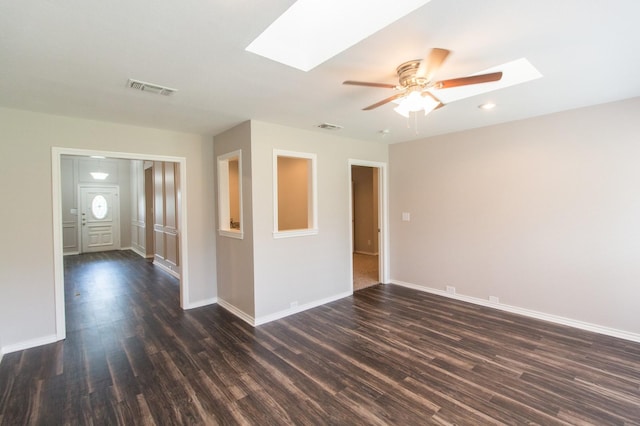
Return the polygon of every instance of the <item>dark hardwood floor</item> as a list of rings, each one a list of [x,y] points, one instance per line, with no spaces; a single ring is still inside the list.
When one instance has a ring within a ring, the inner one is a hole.
[[[336,424],[455,424],[460,425],[521,424],[640,424],[640,344],[555,325],[395,286],[378,285],[341,300],[254,329],[216,305],[183,312],[179,307],[178,281],[128,251],[65,257],[68,335],[66,341],[5,355],[0,366],[0,425],[40,424],[47,425],[70,424]]]

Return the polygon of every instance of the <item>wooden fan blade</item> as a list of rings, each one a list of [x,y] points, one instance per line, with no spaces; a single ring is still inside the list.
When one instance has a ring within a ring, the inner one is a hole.
[[[374,109],[385,104],[394,100],[402,97],[406,95],[406,93],[405,92],[401,92],[387,98],[369,106],[362,109],[366,111]]]
[[[350,85],[365,86],[369,87],[388,88],[392,88],[392,89],[396,87],[397,86],[392,84],[378,83],[364,82],[347,80],[342,83],[345,85]]]
[[[424,60],[422,60],[416,72],[416,77],[423,77],[427,79],[427,80],[431,80],[436,71],[440,68],[450,53],[448,49],[434,48]]]
[[[434,88],[439,89],[443,89],[462,86],[497,81],[501,79],[503,74],[502,72],[494,72],[494,73],[465,77],[446,80],[443,80],[435,83]]]

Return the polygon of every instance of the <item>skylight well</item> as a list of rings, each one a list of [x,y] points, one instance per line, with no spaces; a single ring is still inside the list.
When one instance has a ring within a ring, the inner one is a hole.
[[[391,0],[298,0],[245,49],[246,50],[306,72],[429,2],[431,0],[404,0],[400,2]]]

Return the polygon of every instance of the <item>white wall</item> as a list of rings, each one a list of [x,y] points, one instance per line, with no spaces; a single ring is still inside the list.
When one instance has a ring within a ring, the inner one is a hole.
[[[0,108],[0,170],[1,176],[0,185],[3,207],[0,211],[0,220],[7,225],[2,239],[12,243],[0,245],[0,269],[2,273],[0,284],[0,338],[6,347],[15,347],[30,342],[46,341],[55,335],[52,200],[52,147],[75,148],[130,153],[184,157],[187,163],[188,243],[190,295],[187,305],[212,300],[216,295],[215,244],[213,213],[214,209],[213,176],[213,144],[210,138],[196,135],[103,122],[64,117]]]
[[[296,303],[301,307],[313,305],[319,302],[346,295],[352,291],[350,232],[349,215],[350,204],[349,193],[350,188],[348,159],[356,159],[381,162],[386,162],[388,158],[388,148],[386,144],[361,141],[325,134],[252,121],[251,126],[253,207],[255,298],[255,318],[259,322],[285,314],[292,309],[291,303]],[[273,149],[312,153],[317,154],[318,204],[318,235],[273,239]]]
[[[640,333],[640,120],[640,97],[630,100],[581,109],[480,129],[390,146],[390,189],[391,277],[395,281],[441,290],[447,285],[456,287],[457,293],[481,299],[497,295],[501,303],[631,333]],[[411,213],[411,222],[401,222],[402,211]]]

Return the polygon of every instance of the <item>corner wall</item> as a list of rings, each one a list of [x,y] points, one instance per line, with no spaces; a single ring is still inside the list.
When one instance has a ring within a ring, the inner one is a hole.
[[[501,304],[595,325],[640,336],[640,185],[640,120],[640,97],[629,100],[569,111],[511,123],[390,146],[390,187],[391,277],[398,283],[444,292],[446,286],[455,286],[457,294],[487,301],[490,296],[498,297]],[[411,222],[401,222],[402,212],[411,213]]]
[[[216,239],[218,250],[217,262],[218,300],[219,304],[252,323],[255,309],[254,294],[254,269],[252,197],[253,180],[251,166],[252,159],[251,144],[251,124],[247,121],[221,134],[214,137],[214,154],[211,159],[217,174],[217,157],[241,149],[242,155],[241,175],[243,214],[240,219],[243,232],[243,240],[219,235],[218,211],[215,212]],[[218,179],[216,174],[215,193],[218,197]]]
[[[259,122],[252,121],[251,126],[254,251],[255,298],[255,319],[259,324],[351,294],[353,290],[353,285],[350,267],[351,261],[350,232],[349,159],[365,160],[386,163],[388,159],[388,146],[382,143],[368,142]],[[273,235],[273,149],[317,154],[318,216],[318,235],[313,235],[275,239]]]
[[[186,303],[193,305],[209,302],[216,297],[215,242],[213,219],[214,200],[213,187],[213,143],[210,137],[175,132],[0,108],[0,168],[2,175],[0,194],[5,203],[0,212],[0,217],[7,226],[2,239],[12,244],[2,244],[0,250],[0,269],[3,273],[0,289],[0,338],[5,348],[15,349],[49,342],[55,340],[55,319],[52,196],[52,147],[98,150],[116,152],[184,157],[187,162],[188,242],[190,298]]]

